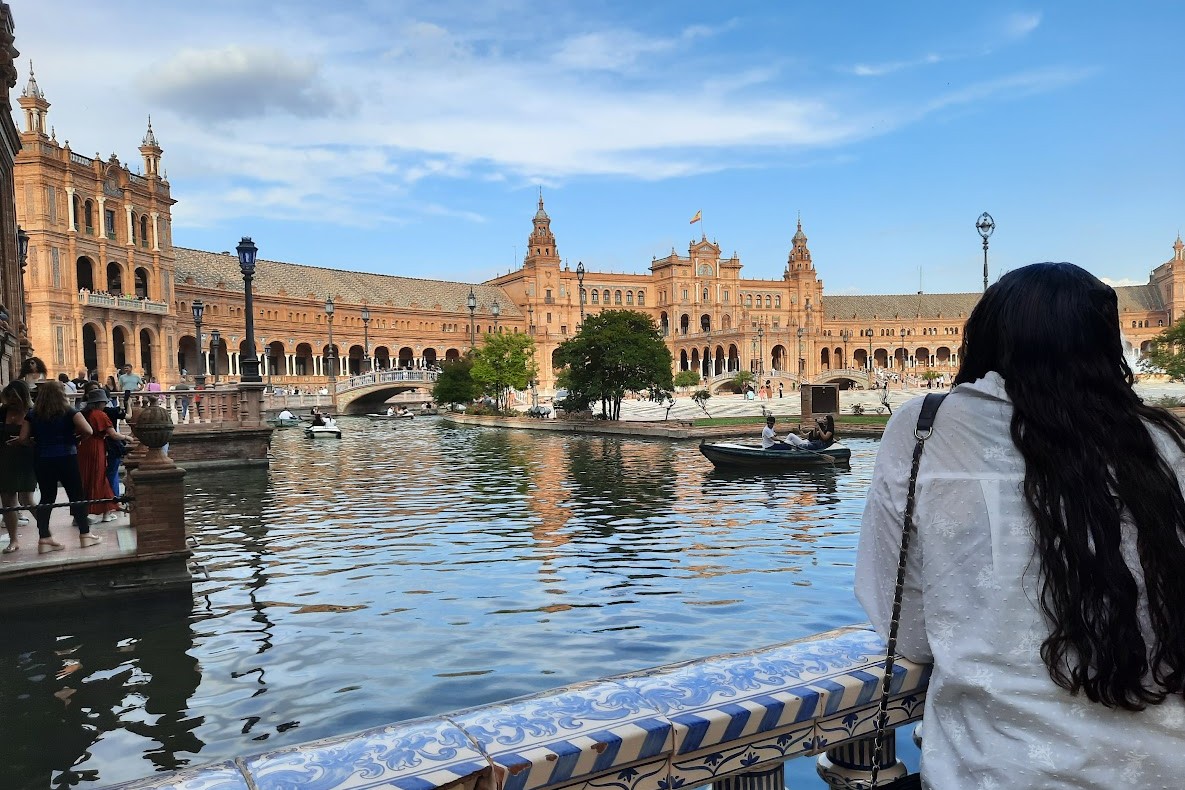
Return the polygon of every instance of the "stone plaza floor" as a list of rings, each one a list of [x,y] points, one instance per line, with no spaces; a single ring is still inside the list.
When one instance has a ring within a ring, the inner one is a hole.
[[[83,549],[79,544],[79,533],[72,520],[67,507],[52,510],[50,526],[52,537],[64,546],[64,550],[38,555],[38,536],[35,522],[30,514],[22,513],[30,522],[18,526],[18,551],[8,554],[0,554],[0,575],[34,569],[40,570],[88,562],[108,560],[134,554],[136,550],[136,534],[130,525],[127,512],[119,512],[116,521],[91,524],[91,533],[103,538],[103,543]],[[0,549],[9,546],[7,531],[0,528]],[[57,502],[66,502],[65,492],[59,490]]]

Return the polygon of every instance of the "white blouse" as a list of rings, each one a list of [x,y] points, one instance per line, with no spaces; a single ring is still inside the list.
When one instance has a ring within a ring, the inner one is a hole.
[[[915,661],[935,663],[926,704],[922,759],[923,784],[935,790],[962,789],[1185,788],[1185,700],[1178,696],[1140,712],[1111,709],[1070,694],[1052,682],[1038,652],[1049,631],[1037,602],[1039,561],[1035,554],[1034,525],[1021,491],[1026,466],[1009,433],[1012,410],[1001,376],[993,372],[980,380],[954,388],[938,412],[932,437],[926,442],[917,485],[916,532],[910,548],[897,652]],[[863,518],[856,573],[856,595],[878,632],[887,638],[917,417],[922,397],[903,405],[889,422],[879,452]],[[1185,458],[1172,440],[1159,429],[1151,429],[1158,446],[1185,490]],[[1129,527],[1121,548],[1144,596],[1142,576]]]

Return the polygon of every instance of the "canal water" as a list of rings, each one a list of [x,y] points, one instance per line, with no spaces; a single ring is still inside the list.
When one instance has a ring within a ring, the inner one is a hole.
[[[346,417],[341,441],[306,440],[298,428],[275,432],[271,469],[188,475],[187,519],[209,577],[197,580],[192,601],[75,607],[2,626],[0,654],[0,788],[99,787],[145,775],[507,698],[572,682],[696,657],[766,645],[865,619],[851,592],[859,520],[876,450],[875,441],[853,439],[851,468],[740,476],[717,475],[694,444],[447,426],[433,418],[375,423]],[[791,762],[791,785],[813,786],[814,760]]]

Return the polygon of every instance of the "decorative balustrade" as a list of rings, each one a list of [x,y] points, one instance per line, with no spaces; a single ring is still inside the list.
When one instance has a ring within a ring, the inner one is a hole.
[[[336,391],[340,393],[361,387],[382,383],[397,383],[402,382],[431,383],[437,380],[439,372],[434,370],[412,369],[408,370],[389,370],[354,376],[336,383]]]
[[[87,167],[92,167],[94,160],[71,151],[70,157],[70,161],[75,164],[81,165]]]
[[[270,412],[285,409],[296,409],[331,406],[332,400],[331,395],[322,395],[318,393],[280,394],[264,394],[264,409]]]
[[[285,786],[329,790],[365,786],[415,790],[499,788],[505,790],[685,790],[712,783],[719,790],[781,789],[786,760],[817,754],[817,771],[832,789],[859,787],[870,778],[873,734],[885,651],[882,639],[866,628],[850,627],[759,650],[696,660],[626,675],[585,682],[531,696],[450,714],[395,724],[123,784],[123,790],[211,787],[227,790]],[[930,668],[899,659],[894,668],[888,722],[893,729],[921,718]],[[896,757],[895,738],[887,738],[880,777],[886,782],[906,772]]]
[[[190,426],[206,428],[211,427],[230,427],[240,425],[242,405],[238,388],[218,389],[207,389],[198,390],[171,390],[155,394],[159,400],[159,404],[168,411],[173,422],[180,429]]]
[[[167,302],[113,295],[82,290],[79,294],[79,303],[85,305],[104,308],[161,314],[168,314],[169,306]]]
[[[145,178],[135,174],[129,174],[129,179],[131,183],[140,186],[147,188],[149,181]]]

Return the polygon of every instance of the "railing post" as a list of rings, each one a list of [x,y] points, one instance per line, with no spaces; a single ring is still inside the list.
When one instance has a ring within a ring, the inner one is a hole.
[[[784,763],[779,763],[774,766],[765,770],[741,773],[719,779],[712,783],[713,790],[782,790],[785,786]]]
[[[817,759],[817,772],[832,790],[854,790],[866,788],[871,778],[871,770],[874,762],[875,736],[847,742],[828,750]],[[877,785],[886,784],[907,774],[907,767],[896,758],[896,729],[890,729],[886,734]]]

